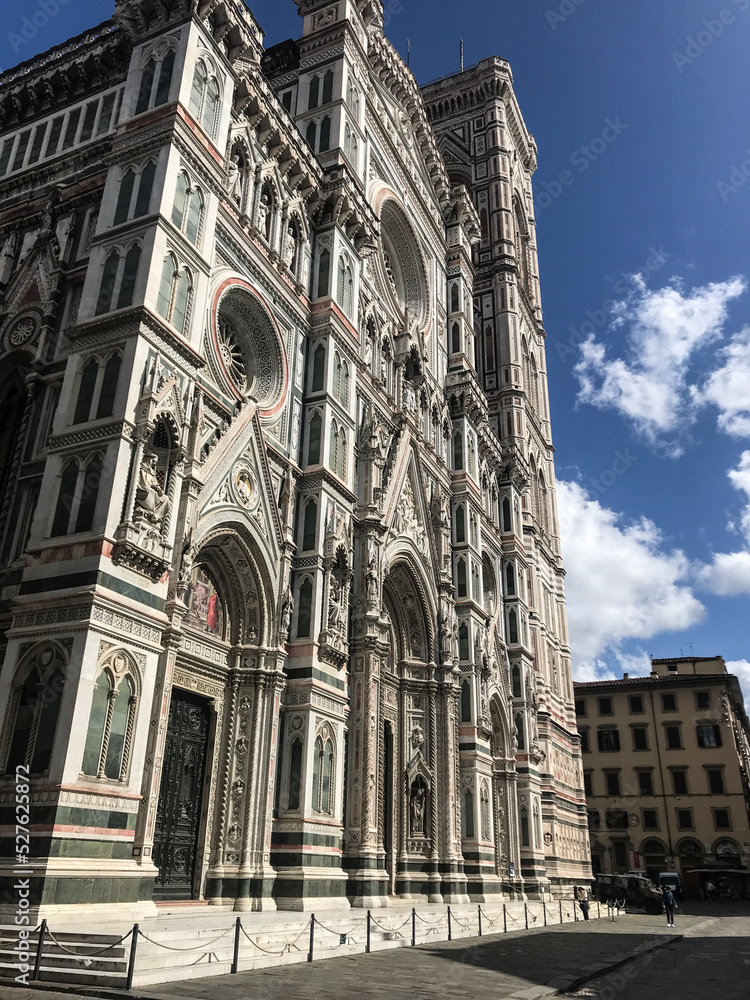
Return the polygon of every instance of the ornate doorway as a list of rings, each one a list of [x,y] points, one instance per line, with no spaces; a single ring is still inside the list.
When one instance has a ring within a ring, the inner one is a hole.
[[[200,853],[198,841],[210,721],[209,701],[192,693],[175,688],[172,693],[154,838],[154,862],[159,870],[154,889],[154,899],[159,900],[195,899],[198,888],[195,884],[196,862]]]

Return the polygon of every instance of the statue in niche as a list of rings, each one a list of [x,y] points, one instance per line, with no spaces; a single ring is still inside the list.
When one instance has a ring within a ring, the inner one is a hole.
[[[285,244],[283,257],[284,263],[290,271],[294,272],[296,267],[297,247],[297,236],[294,224],[290,222],[287,232],[287,238]]]
[[[378,598],[378,588],[377,565],[373,557],[369,562],[366,578],[366,584],[367,600],[369,604],[373,605],[377,604]]]
[[[329,603],[328,618],[328,626],[338,631],[341,621],[342,609],[341,607],[342,595],[342,590],[340,585],[336,578],[332,577]]]
[[[426,791],[423,783],[419,780],[412,785],[410,807],[411,831],[412,836],[424,836],[425,831],[424,829],[426,805]]]
[[[440,644],[441,660],[444,664],[450,662],[452,658],[452,644],[449,620],[447,616],[442,614],[440,624]]]
[[[270,236],[270,214],[271,208],[269,198],[267,193],[264,190],[261,195],[258,207],[258,228],[268,242]]]
[[[163,489],[156,469],[157,457],[153,452],[149,452],[144,455],[139,472],[139,479],[135,498],[136,514],[156,525],[162,524],[169,514],[170,508],[170,501]]]
[[[292,616],[294,608],[294,600],[292,592],[288,585],[286,591],[282,604],[280,630],[288,635],[290,629]]]
[[[229,198],[241,208],[242,196],[242,173],[243,163],[241,155],[236,149],[231,157],[228,169],[227,183],[226,185]]]

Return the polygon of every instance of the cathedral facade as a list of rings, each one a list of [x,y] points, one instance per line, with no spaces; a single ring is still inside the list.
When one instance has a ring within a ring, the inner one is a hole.
[[[509,65],[496,57],[421,89],[384,34],[381,0],[298,0],[302,37],[269,47],[249,8],[223,0],[116,0],[112,19],[0,76],[0,517],[2,660],[0,679],[0,906],[14,913],[15,816],[19,790],[30,789],[28,867],[32,906],[44,916],[76,909],[147,915],[158,901],[200,899],[239,910],[386,905],[393,895],[449,902],[562,890],[590,874],[579,735],[576,730],[558,527],[531,184],[537,153],[517,105]]]

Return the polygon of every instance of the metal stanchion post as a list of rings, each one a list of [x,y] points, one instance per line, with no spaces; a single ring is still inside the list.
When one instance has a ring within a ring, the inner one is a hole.
[[[525,927],[528,931],[528,909],[526,901],[524,904]]]
[[[547,919],[546,904],[543,899],[543,907],[544,925],[546,928],[547,924]]]
[[[366,927],[366,953],[370,954],[371,948],[371,912],[368,908],[367,914]]]
[[[126,988],[129,992],[132,988],[135,968],[137,948],[139,933],[139,923],[134,923],[132,931],[131,947],[127,973]]]
[[[451,912],[450,904],[447,909],[448,925],[448,940],[451,941],[452,939]]]
[[[507,922],[506,905],[507,904],[503,903],[503,917],[504,933],[507,933]]]
[[[480,938],[482,935],[482,918],[481,905],[478,905],[478,931]]]
[[[563,921],[562,900],[560,898],[559,903],[559,910],[560,922],[562,925]]]
[[[238,916],[235,923],[235,931],[234,944],[233,959],[230,972],[235,975],[238,971],[239,951],[240,945],[241,923],[241,918]]]
[[[578,920],[576,905],[575,898],[574,898],[573,902],[574,922],[577,922]]]
[[[42,956],[47,929],[47,920],[43,918],[40,928],[36,952],[34,968],[32,978],[35,981],[39,979]]]
[[[416,942],[416,913],[415,908],[412,908],[412,940],[411,942],[413,948]]]
[[[600,919],[601,914],[600,907],[600,902],[601,901],[597,900],[597,914]]]
[[[310,921],[310,935],[309,942],[308,963],[312,963],[314,956],[314,937],[315,917],[312,913]]]

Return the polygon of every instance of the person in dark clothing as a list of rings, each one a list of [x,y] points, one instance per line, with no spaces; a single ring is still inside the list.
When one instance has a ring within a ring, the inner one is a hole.
[[[667,917],[668,926],[674,926],[674,913],[677,906],[674,896],[670,888],[666,885],[662,887],[662,892],[664,911]]]
[[[583,917],[584,921],[589,921],[589,910],[590,906],[588,898],[588,893],[585,887],[579,887],[576,888],[576,898],[578,901]]]

